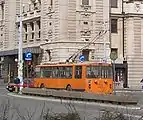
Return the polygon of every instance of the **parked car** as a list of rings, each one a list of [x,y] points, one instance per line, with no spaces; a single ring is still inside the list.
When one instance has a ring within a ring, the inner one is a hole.
[[[12,83],[8,83],[8,86],[7,84],[6,89],[10,92],[14,92],[17,87],[18,90],[21,86],[19,82],[16,81]],[[31,80],[24,80],[23,83],[23,87],[22,85],[23,88],[28,87],[32,88],[33,87],[34,87],[33,81]]]

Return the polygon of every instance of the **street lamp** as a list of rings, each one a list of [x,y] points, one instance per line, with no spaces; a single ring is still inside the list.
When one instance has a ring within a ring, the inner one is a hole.
[[[23,48],[22,42],[23,44],[22,37],[22,6],[23,8],[22,4],[22,0],[20,0],[20,10],[19,21],[20,25],[19,30],[19,38],[18,53],[18,77],[20,81],[20,85],[19,94],[22,94],[23,82],[23,51],[22,46]]]

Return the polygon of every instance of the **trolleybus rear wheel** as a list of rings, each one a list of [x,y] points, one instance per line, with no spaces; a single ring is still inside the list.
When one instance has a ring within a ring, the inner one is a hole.
[[[72,91],[72,89],[71,85],[67,85],[66,90],[68,91]]]

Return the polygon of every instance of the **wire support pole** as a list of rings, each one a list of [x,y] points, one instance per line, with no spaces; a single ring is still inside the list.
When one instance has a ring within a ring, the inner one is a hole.
[[[106,37],[104,35],[103,39],[104,45],[104,62],[108,61],[107,60],[106,47]],[[103,28],[105,32],[106,29],[106,20],[103,24]]]
[[[22,0],[20,0],[20,8],[19,23],[20,24],[19,31],[19,38],[18,53],[18,77],[20,80],[20,88],[19,93],[21,94],[22,93],[23,83],[23,47],[22,42],[23,44],[22,35]]]

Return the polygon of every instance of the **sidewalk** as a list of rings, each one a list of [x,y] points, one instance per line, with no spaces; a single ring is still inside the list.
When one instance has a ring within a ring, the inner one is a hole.
[[[126,88],[116,89],[116,91],[143,91],[143,89],[139,88],[135,88],[129,87],[131,88]]]
[[[0,78],[0,86],[6,86],[7,84],[8,83],[4,83],[4,79]]]

